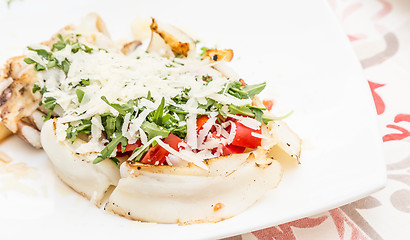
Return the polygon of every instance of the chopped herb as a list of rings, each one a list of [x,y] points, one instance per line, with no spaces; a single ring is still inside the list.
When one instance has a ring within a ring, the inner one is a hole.
[[[68,73],[70,66],[70,64],[68,60],[66,59],[62,61],[61,65],[56,65],[63,70],[65,74],[69,74]]]
[[[61,34],[58,34],[59,41],[53,44],[53,46],[51,50],[52,51],[54,51],[56,49],[59,51],[65,48],[68,43],[69,45],[69,41],[64,41],[64,40]]]
[[[83,90],[79,89],[76,89],[76,93],[79,104],[80,103],[82,102],[84,95],[85,94]]]
[[[36,63],[33,59],[29,58],[25,58],[24,61],[24,62],[28,64],[32,64]]]
[[[71,126],[70,124],[66,131],[67,135],[66,134],[66,138],[71,140],[72,143],[76,140],[78,133],[90,134],[91,132],[91,120],[84,119],[79,125],[75,126]]]
[[[46,116],[44,120],[45,121],[51,118],[52,113],[56,105],[56,99],[52,97],[47,97],[45,101],[44,102],[44,108],[48,109],[49,111],[49,112]]]
[[[34,84],[32,91],[33,94],[39,90],[42,89],[36,84]]]
[[[83,86],[84,87],[90,85],[90,79],[89,78],[87,79],[81,79],[80,84],[79,82],[78,86]]]
[[[103,52],[107,53],[109,52],[105,49],[101,48],[97,49],[100,51],[105,51]]]
[[[201,57],[205,56],[207,50],[209,50],[209,48],[205,47],[201,47],[201,51],[202,51],[200,55]]]

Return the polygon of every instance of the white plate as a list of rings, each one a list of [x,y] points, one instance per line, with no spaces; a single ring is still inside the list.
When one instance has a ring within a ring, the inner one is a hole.
[[[41,0],[33,1],[23,0],[13,2],[8,10],[2,0],[0,8],[0,57],[3,63],[7,57],[21,53],[26,45],[46,40],[57,30],[66,24],[79,22],[80,17],[91,11],[100,13],[114,37],[130,36],[129,25],[136,16],[151,16],[184,28],[209,42],[236,50],[234,66],[247,82],[267,81],[268,85],[264,95],[275,99],[275,109],[281,114],[293,109],[295,113],[286,121],[304,140],[301,166],[295,169],[287,170],[280,185],[244,213],[230,219],[214,224],[202,224],[186,226],[150,224],[134,222],[108,214],[90,204],[59,181],[55,176],[43,152],[32,148],[16,137],[7,140],[0,148],[12,157],[15,162],[26,162],[29,166],[37,168],[38,177],[27,179],[20,179],[6,191],[0,184],[0,236],[4,237],[57,236],[67,237],[83,236],[116,239],[124,237],[174,239],[219,238],[257,230],[314,214],[351,202],[383,187],[385,182],[385,168],[381,153],[381,143],[375,119],[376,114],[368,86],[364,78],[359,64],[344,34],[324,1],[306,1],[302,0],[265,2],[249,1],[245,3],[218,1],[207,1],[199,3],[166,1],[162,3],[151,1],[111,1],[115,3],[95,1],[66,1],[62,2]]]

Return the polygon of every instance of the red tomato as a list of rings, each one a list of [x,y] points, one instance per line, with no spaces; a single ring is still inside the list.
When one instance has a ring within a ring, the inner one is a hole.
[[[157,165],[161,165],[165,162],[166,158],[166,156],[170,153],[165,149],[158,144],[153,147],[150,148],[141,161],[141,163],[148,164]],[[163,139],[163,142],[169,145],[169,146],[177,151],[179,150],[178,148],[178,144],[183,141],[182,139],[175,135],[171,133],[170,132],[169,136]]]
[[[204,124],[208,121],[209,117],[206,115],[201,115],[201,116],[197,118],[197,127],[196,129],[198,133],[200,129],[201,130]]]
[[[127,144],[127,145],[124,152],[127,152],[132,151],[138,147],[140,147],[142,144],[140,139],[138,139],[137,142],[136,142],[132,144]],[[121,144],[118,144],[117,147],[117,152],[122,152],[121,149]]]
[[[209,117],[206,115],[202,115],[198,118],[197,119],[197,127],[196,129],[198,134],[201,129],[202,129],[204,124],[209,120]],[[215,127],[213,125],[210,131],[212,132],[215,131]]]
[[[263,100],[263,104],[267,109],[269,111],[271,110],[274,104],[273,100]]]
[[[222,155],[228,155],[240,153],[243,153],[245,149],[245,147],[236,146],[232,145],[222,145]],[[212,136],[213,138],[218,139],[222,138],[221,136],[217,136],[215,131],[214,133],[213,131]]]
[[[261,138],[258,138],[252,135],[252,132],[256,133],[261,134],[261,129],[257,130],[256,130],[249,128],[237,121],[236,120],[235,126],[236,124],[236,133],[233,142],[230,144],[237,146],[251,148],[255,148],[261,145]]]
[[[222,155],[229,155],[234,154],[243,153],[245,149],[245,147],[236,146],[232,145],[227,145],[222,147]]]

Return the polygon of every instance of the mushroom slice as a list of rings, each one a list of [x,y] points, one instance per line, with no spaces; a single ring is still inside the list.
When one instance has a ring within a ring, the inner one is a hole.
[[[100,206],[105,193],[111,185],[116,186],[120,177],[119,171],[117,167],[109,161],[103,161],[98,164],[93,164],[91,157],[83,154],[77,154],[70,149],[66,141],[59,141],[57,137],[56,128],[56,120],[52,119],[44,123],[41,133],[41,140],[43,147],[54,167],[56,172],[60,179],[76,191],[93,201],[98,206]]]
[[[150,27],[153,33],[151,41],[158,41],[155,36],[157,35],[169,46],[175,56],[182,56],[187,57],[191,52],[195,52],[195,47],[196,45],[194,40],[185,33],[179,29],[171,25],[166,24],[162,23],[158,24],[158,23],[153,17]],[[147,50],[152,51],[153,49],[151,43]],[[157,46],[160,44],[154,44]]]
[[[280,181],[282,174],[282,169],[278,161],[265,157],[266,151],[259,149],[251,153],[231,155],[207,161],[208,171],[191,166],[189,170],[180,167],[164,166],[161,172],[152,171],[149,167],[136,167],[126,161],[121,167],[121,180],[109,199],[105,209],[130,219],[150,222],[187,224],[205,222],[217,222],[234,216],[244,211],[259,199],[269,190],[273,189]],[[158,168],[158,166],[151,166],[151,168]]]

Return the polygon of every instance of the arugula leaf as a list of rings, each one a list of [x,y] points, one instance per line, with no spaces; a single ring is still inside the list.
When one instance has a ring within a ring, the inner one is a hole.
[[[253,97],[261,92],[266,86],[266,82],[263,82],[263,83],[252,85],[246,85],[242,90],[247,93],[247,94],[249,98],[253,98]]]
[[[274,117],[270,115],[264,114],[262,117],[263,122],[266,124],[270,121],[275,121],[284,119],[288,117],[292,114],[293,114],[293,110],[291,111],[287,114],[283,116],[278,117]]]
[[[76,89],[76,93],[79,104],[80,103],[82,102],[84,95],[85,94],[83,90],[79,89]]]
[[[172,105],[169,105],[167,109],[169,110],[167,111],[173,112],[179,114],[188,114],[188,113],[184,111],[180,108]]]
[[[156,110],[152,119],[153,121],[154,122],[159,125],[162,125],[163,121],[162,117],[164,112],[165,100],[165,98],[163,97],[159,106],[158,105],[158,109]]]
[[[198,108],[205,109],[205,110],[209,110],[209,107],[213,106],[216,102],[215,100],[208,98],[206,98],[207,102],[206,104],[198,104]]]
[[[255,119],[260,122],[262,122],[263,118],[263,111],[260,109],[254,108],[252,109],[251,109],[255,116]]]
[[[161,138],[164,138],[168,136],[170,132],[170,131],[152,122],[144,121],[141,127],[142,130],[147,133],[149,139],[151,139],[156,136],[161,136]]]
[[[230,113],[235,115],[238,114],[246,116],[254,117],[255,115],[249,107],[249,105],[239,106],[235,106],[237,105],[230,104],[228,108]]]
[[[126,111],[122,108],[120,104],[111,104],[107,99],[105,96],[103,96],[100,98],[110,106],[117,110],[120,113],[118,114],[125,115],[126,113]]]
[[[107,138],[110,139],[113,135],[115,131],[115,126],[116,118],[110,114],[110,115],[105,116],[105,120],[102,121],[104,125],[103,125],[107,135]]]
[[[270,115],[263,112],[267,108],[261,108],[249,105],[239,106],[237,106],[232,104],[227,108],[229,108],[229,112],[236,115],[237,114],[246,116],[253,117],[258,121],[260,122],[264,122],[266,124],[270,121],[281,120],[289,116],[294,112],[292,111],[285,115],[280,117],[274,117]]]
[[[171,130],[172,133],[179,137],[183,139],[184,138],[186,137],[187,133],[187,126],[186,124],[182,126],[179,126]]]
[[[120,168],[120,160],[119,159],[115,157],[110,157],[112,158],[108,158],[119,168]]]
[[[112,154],[112,153],[116,148],[118,144],[124,142],[124,140],[127,141],[127,139],[120,133],[118,133],[112,141],[106,145],[104,149],[101,152],[101,156],[98,156],[93,162],[93,164],[96,164],[104,160]]]
[[[225,91],[229,94],[237,98],[241,99],[245,98],[248,98],[248,96],[247,92],[242,90],[242,85],[239,81],[235,81],[228,84]]]
[[[153,101],[153,99],[151,95],[151,91],[148,91],[148,93],[146,99],[147,99],[151,101]]]
[[[191,89],[189,88],[184,88],[184,90],[179,94],[173,98],[172,99],[175,103],[180,104],[186,104],[186,103],[188,100],[188,93],[189,93]]]
[[[259,84],[242,86],[242,83],[238,81],[234,81],[226,85],[225,89],[219,92],[221,94],[225,92],[239,99],[249,99],[260,93],[265,87],[266,86],[266,82]]]
[[[144,154],[145,153],[149,150],[150,146],[146,146],[142,145],[141,146],[134,149],[131,155],[133,154],[142,148],[144,148],[140,154],[139,154],[133,159],[131,160],[135,162],[136,161],[140,161],[141,158]]]

